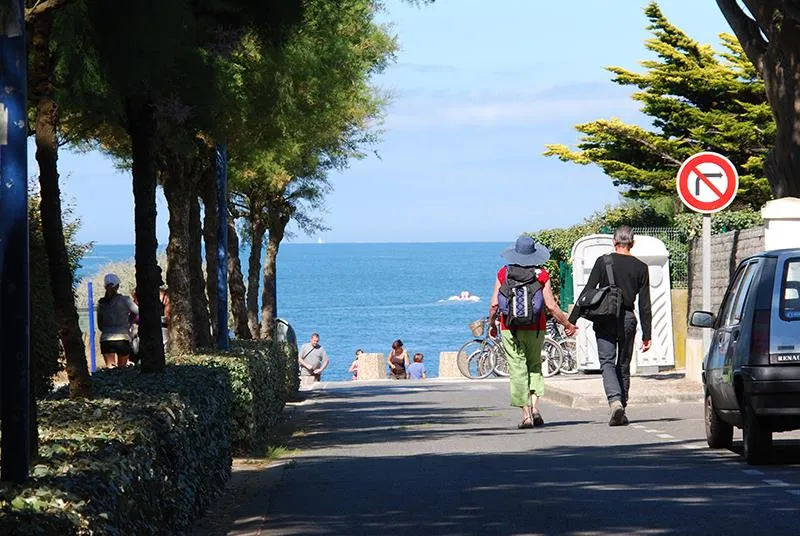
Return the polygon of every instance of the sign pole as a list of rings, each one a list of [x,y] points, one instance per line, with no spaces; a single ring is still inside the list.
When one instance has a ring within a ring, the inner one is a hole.
[[[90,353],[91,372],[96,373],[96,355],[95,340],[94,309],[93,284],[90,280],[87,284],[88,292],[89,337]]]
[[[27,134],[28,128],[26,112],[27,82],[26,44],[23,0],[5,2],[7,9],[0,15],[0,178],[3,184],[0,193],[0,247],[4,249],[3,263],[0,267],[0,401],[0,416],[2,431],[0,462],[0,480],[21,483],[27,480],[30,460],[30,414],[31,401],[29,367],[30,302],[29,297],[29,249],[27,191]]]
[[[705,311],[711,311],[711,214],[705,213],[702,219],[702,309]],[[704,352],[708,351],[710,344],[710,338],[711,334],[710,330],[703,330],[703,340]]]

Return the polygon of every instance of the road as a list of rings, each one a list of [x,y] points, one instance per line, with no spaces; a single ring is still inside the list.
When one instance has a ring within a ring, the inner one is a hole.
[[[629,408],[630,427],[609,428],[605,408],[568,409],[546,404],[541,407],[547,425],[533,430],[517,430],[518,410],[508,406],[507,384],[498,382],[420,383],[400,382],[374,387],[330,383],[310,394],[296,412],[298,431],[292,444],[294,461],[286,465],[279,482],[255,504],[242,505],[242,514],[230,534],[292,535],[297,534],[554,534],[796,534],[800,533],[800,433],[776,435],[776,464],[755,469],[741,462],[741,433],[736,434],[733,451],[711,451],[704,445],[702,404],[687,403]]]

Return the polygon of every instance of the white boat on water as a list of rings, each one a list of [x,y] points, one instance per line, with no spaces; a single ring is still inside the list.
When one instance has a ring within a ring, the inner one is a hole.
[[[447,301],[471,302],[475,302],[480,301],[480,297],[473,295],[468,291],[462,291],[459,295],[455,295],[448,298]]]

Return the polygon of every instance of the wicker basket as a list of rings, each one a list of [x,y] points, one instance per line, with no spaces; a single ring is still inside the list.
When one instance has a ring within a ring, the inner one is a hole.
[[[469,327],[473,336],[478,337],[482,336],[485,330],[487,321],[485,318],[472,322]]]

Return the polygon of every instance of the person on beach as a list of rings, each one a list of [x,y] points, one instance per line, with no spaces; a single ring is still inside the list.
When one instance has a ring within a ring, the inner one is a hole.
[[[644,353],[651,348],[651,307],[649,283],[649,271],[646,264],[632,255],[631,250],[634,244],[634,234],[630,226],[624,225],[616,229],[613,238],[614,253],[608,254],[611,264],[610,268],[616,286],[620,288],[622,295],[622,308],[617,318],[604,323],[594,322],[593,327],[595,332],[604,388],[608,401],[610,413],[609,426],[623,426],[628,424],[626,412],[630,386],[630,367],[637,328],[637,321],[634,311],[634,301],[638,294],[639,316],[642,327],[642,344],[641,349]],[[591,289],[600,288],[610,285],[606,267],[606,256],[601,256],[596,260],[581,296]],[[570,316],[570,321],[574,323],[581,314],[580,308],[576,306]]]
[[[412,380],[421,380],[427,378],[426,370],[423,361],[424,357],[422,353],[415,353],[413,358],[413,362],[408,367],[408,378]]]
[[[395,379],[407,379],[407,369],[409,365],[409,359],[408,354],[404,348],[402,341],[398,339],[393,342],[387,361],[390,371],[390,378]]]
[[[127,366],[129,357],[131,353],[131,318],[139,315],[138,307],[131,297],[119,293],[120,280],[117,275],[110,273],[104,276],[105,295],[97,301],[97,328],[101,332],[100,346],[106,367],[111,368]]]
[[[496,336],[498,319],[501,333],[502,344],[508,360],[510,383],[511,406],[521,407],[522,419],[517,428],[524,429],[543,425],[544,421],[539,410],[539,401],[544,392],[544,379],[541,368],[541,349],[546,332],[546,321],[545,309],[564,327],[568,336],[574,335],[576,327],[559,308],[552,291],[549,274],[542,266],[550,257],[549,250],[528,236],[524,235],[519,237],[514,245],[506,249],[502,255],[509,263],[498,271],[490,304],[489,323],[491,336]],[[531,289],[531,300],[539,299],[542,305],[537,318],[533,318],[529,325],[518,325],[512,329],[508,325],[507,313],[500,310],[501,297],[506,305],[512,301],[507,296],[509,279],[519,279],[527,280],[526,287]]]
[[[348,370],[348,372],[353,373],[352,380],[357,380],[358,376],[358,360],[360,355],[365,352],[360,348],[355,351],[355,357]]]
[[[321,380],[321,374],[329,364],[330,361],[325,350],[319,343],[320,338],[318,333],[311,333],[310,342],[304,344],[301,348],[298,355],[298,361],[302,385],[307,385]]]

